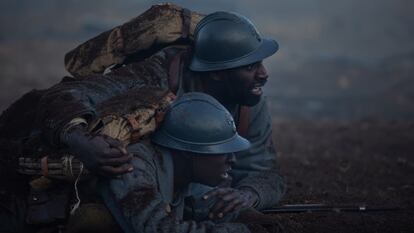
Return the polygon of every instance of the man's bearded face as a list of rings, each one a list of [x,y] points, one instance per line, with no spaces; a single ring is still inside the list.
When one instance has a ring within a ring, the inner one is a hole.
[[[224,71],[225,76],[223,80],[226,84],[229,94],[228,92],[229,97],[239,104],[249,106],[254,106],[259,102],[263,92],[262,88],[265,84],[267,80],[268,76],[267,72],[261,61],[259,62],[244,66],[231,69]]]

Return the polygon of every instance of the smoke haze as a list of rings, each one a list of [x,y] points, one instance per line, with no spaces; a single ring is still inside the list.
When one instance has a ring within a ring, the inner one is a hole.
[[[252,20],[263,35],[277,40],[280,45],[279,53],[264,61],[271,76],[266,89],[274,114],[282,118],[323,118],[348,119],[368,117],[401,118],[410,118],[414,116],[414,77],[414,2],[407,0],[366,0],[330,1],[326,0],[220,1],[183,1],[171,1],[178,5],[205,13],[222,10],[239,12]],[[64,70],[63,59],[65,53],[86,40],[102,32],[127,21],[143,12],[158,1],[138,1],[134,0],[116,1],[105,0],[93,1],[70,0],[64,1],[41,0],[2,0],[0,4],[0,60],[1,64],[0,75],[0,109],[4,110],[7,106],[24,93],[34,88],[45,88],[57,82],[68,73]]]

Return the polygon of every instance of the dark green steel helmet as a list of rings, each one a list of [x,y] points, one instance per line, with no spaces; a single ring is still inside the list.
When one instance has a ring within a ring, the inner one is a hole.
[[[197,24],[194,35],[194,53],[189,68],[194,71],[209,71],[229,69],[254,63],[260,61],[273,54],[278,50],[278,43],[272,39],[262,38],[261,36],[251,21],[245,17],[236,13],[222,12],[216,12],[206,16]]]
[[[152,137],[152,141],[156,144],[169,148],[185,151],[194,152],[202,154],[219,154],[237,152],[250,148],[250,142],[238,135],[232,116],[219,102],[212,97],[206,94],[197,92],[192,92],[184,95],[178,99],[171,105],[166,114],[163,122]]]

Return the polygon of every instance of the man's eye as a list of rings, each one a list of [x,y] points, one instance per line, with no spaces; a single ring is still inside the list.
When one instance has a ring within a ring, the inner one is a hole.
[[[258,62],[248,65],[245,66],[245,69],[248,71],[252,71],[258,67],[261,63],[261,62],[262,61]]]
[[[248,65],[246,66],[246,70],[250,71],[253,70],[254,66],[254,64],[250,64],[252,65]]]

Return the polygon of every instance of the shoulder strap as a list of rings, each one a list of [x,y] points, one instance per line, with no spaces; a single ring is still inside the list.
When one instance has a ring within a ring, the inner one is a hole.
[[[168,76],[168,83],[170,91],[175,94],[177,93],[179,85],[179,79],[182,62],[181,63],[181,58],[182,52],[179,52],[173,57],[169,67]]]
[[[240,136],[245,137],[247,136],[248,132],[249,123],[249,119],[250,107],[246,106],[240,106],[239,109],[239,115],[238,119],[237,130]]]
[[[187,52],[183,51],[178,53],[173,57],[169,67],[169,73],[168,71],[169,76],[168,80],[169,86],[170,91],[176,94],[179,88],[179,77],[181,72],[180,72],[182,68],[182,61],[183,57],[182,56]],[[190,33],[191,19],[191,12],[188,8],[183,8],[181,16],[182,18],[182,27],[181,36],[184,40],[188,38]]]
[[[173,55],[173,56],[169,65],[168,70],[168,81],[169,89],[172,93],[177,95],[177,93],[182,85],[181,81],[184,70],[184,67],[187,66],[187,62],[191,53],[191,47],[184,47],[182,46],[180,51]]]
[[[191,18],[191,11],[189,9],[185,8],[183,8],[182,13],[182,33],[181,37],[184,39],[186,39],[188,38],[190,34]]]

